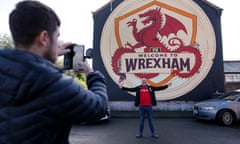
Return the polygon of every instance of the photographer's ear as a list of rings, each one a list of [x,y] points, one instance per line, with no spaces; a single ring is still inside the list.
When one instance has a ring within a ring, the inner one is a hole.
[[[50,39],[49,35],[47,31],[43,31],[39,34],[38,39],[38,41],[41,47],[46,48],[48,48],[50,44]]]

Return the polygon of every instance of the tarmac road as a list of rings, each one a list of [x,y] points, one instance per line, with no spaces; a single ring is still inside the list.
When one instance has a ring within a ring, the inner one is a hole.
[[[217,125],[213,122],[209,122],[201,121],[191,118],[154,118],[155,128],[159,136],[159,139],[155,139],[151,137],[147,121],[145,121],[144,137],[139,139],[134,137],[138,129],[138,118],[112,118],[109,122],[105,123],[98,124],[84,125],[75,125],[71,131],[70,140],[70,144],[240,144],[240,124],[235,125],[231,127],[225,127]]]

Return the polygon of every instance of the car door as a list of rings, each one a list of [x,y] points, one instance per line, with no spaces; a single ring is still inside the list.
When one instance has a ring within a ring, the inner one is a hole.
[[[240,97],[238,97],[237,104],[238,109],[237,114],[238,119],[240,119]]]

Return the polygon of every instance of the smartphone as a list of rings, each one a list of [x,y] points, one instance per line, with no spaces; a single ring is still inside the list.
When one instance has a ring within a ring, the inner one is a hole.
[[[83,70],[83,69],[79,64],[80,61],[84,61],[84,54],[85,46],[83,45],[73,45],[67,48],[71,49],[70,50],[70,52],[69,53],[64,55],[64,69],[67,70],[71,69],[76,70]]]

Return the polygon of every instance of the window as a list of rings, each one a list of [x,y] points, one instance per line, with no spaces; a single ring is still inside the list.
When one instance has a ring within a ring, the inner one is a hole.
[[[240,74],[236,73],[238,74],[225,74],[225,81],[228,82],[240,82]]]

